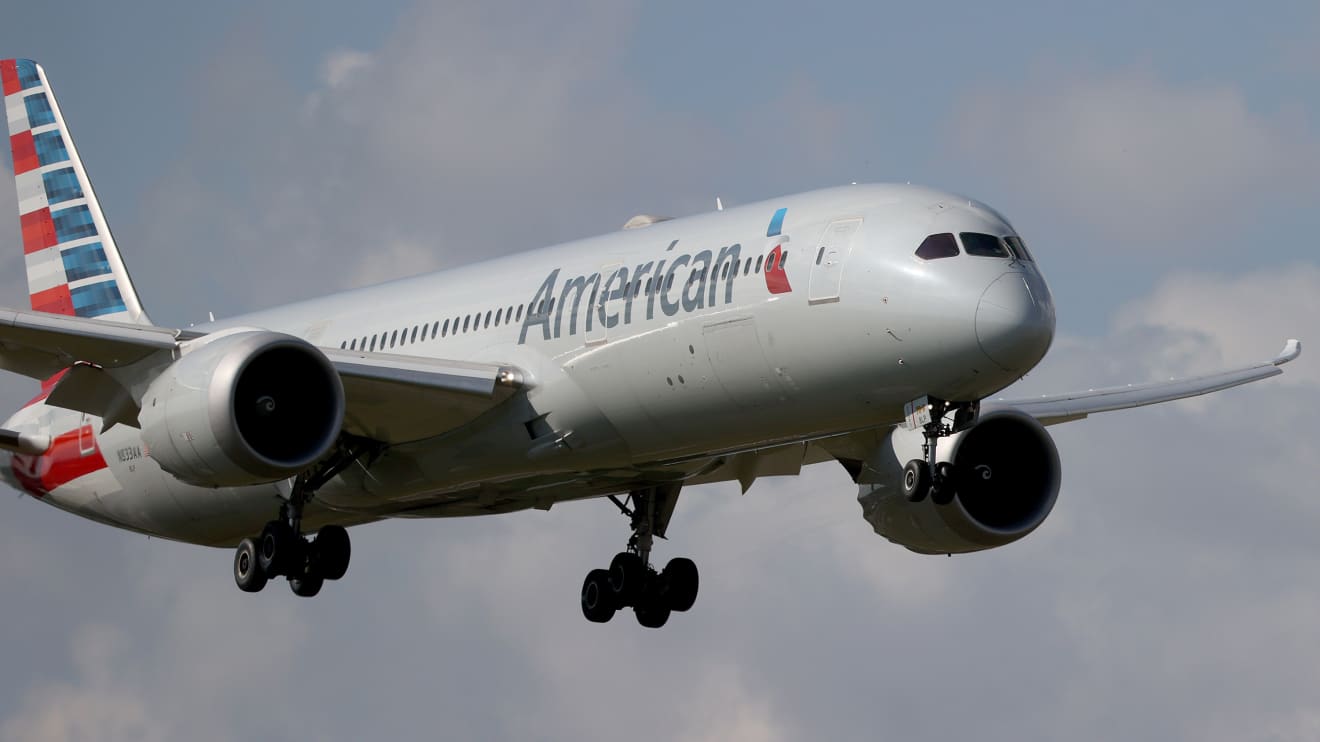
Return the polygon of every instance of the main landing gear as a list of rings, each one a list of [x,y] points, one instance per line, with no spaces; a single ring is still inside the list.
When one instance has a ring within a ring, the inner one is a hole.
[[[937,462],[938,440],[965,429],[975,422],[979,413],[979,402],[948,402],[943,400],[929,399],[929,421],[922,426],[924,438],[922,449],[924,459],[915,459],[908,461],[904,468],[902,487],[906,499],[910,502],[917,503],[929,496],[934,504],[943,506],[952,503],[956,493],[957,470],[951,462]],[[948,413],[953,413],[953,422],[950,426],[943,421]]]
[[[263,589],[270,578],[282,576],[286,577],[294,594],[305,598],[318,594],[325,580],[338,580],[346,573],[351,555],[351,543],[346,529],[337,525],[323,526],[311,541],[302,534],[302,519],[304,507],[318,489],[370,449],[365,443],[350,440],[341,444],[334,454],[316,467],[297,476],[288,500],[281,504],[278,518],[267,523],[258,537],[241,539],[236,551],[233,566],[235,582],[244,592],[257,592]]]
[[[586,575],[581,594],[581,604],[584,615],[590,622],[607,623],[618,610],[632,607],[640,625],[657,629],[665,624],[673,611],[686,611],[694,604],[698,590],[698,571],[692,560],[685,558],[671,559],[663,570],[658,571],[648,563],[654,536],[663,538],[678,495],[679,485],[667,485],[634,491],[629,496],[631,508],[614,497],[610,498],[631,521],[632,534],[626,550],[616,555],[607,569],[594,569]]]

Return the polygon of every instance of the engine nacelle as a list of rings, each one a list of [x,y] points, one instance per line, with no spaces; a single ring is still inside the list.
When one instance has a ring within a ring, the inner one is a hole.
[[[998,547],[1020,539],[1038,527],[1053,509],[1061,484],[1060,458],[1051,437],[1039,422],[1022,412],[1008,409],[985,413],[974,426],[939,441],[939,461],[949,461],[955,466],[955,500],[947,505],[936,505],[930,496],[917,503],[908,502],[902,490],[903,468],[909,460],[922,458],[922,431],[895,428],[864,465],[858,479],[860,484],[859,503],[876,532],[893,542],[920,553],[962,553]]]
[[[302,471],[326,454],[340,433],[345,408],[343,388],[338,374],[325,355],[308,342],[289,335],[261,330],[243,330],[200,338],[184,345],[182,357],[171,364],[150,384],[142,398],[139,420],[151,456],[163,469],[184,482],[209,487],[249,485],[278,481]]]

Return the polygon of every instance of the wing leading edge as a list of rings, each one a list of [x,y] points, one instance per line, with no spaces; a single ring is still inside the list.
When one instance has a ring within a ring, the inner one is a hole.
[[[1046,426],[1085,418],[1090,414],[1149,405],[1206,394],[1282,374],[1281,366],[1297,358],[1301,352],[1301,343],[1295,339],[1289,339],[1276,357],[1267,362],[1206,375],[1142,384],[1131,385],[1017,400],[987,400],[982,406],[983,411],[1007,408],[1013,408],[1031,415]]]
[[[190,331],[0,308],[0,368],[43,381],[70,367],[52,391],[47,403],[103,417],[109,423],[134,421],[137,415],[125,413],[123,394],[128,388],[146,383],[188,341],[202,336]],[[453,430],[499,404],[527,384],[524,374],[513,366],[320,348],[337,370],[344,386],[346,406],[344,429],[353,434],[392,444],[424,439]],[[6,441],[0,435],[0,448],[15,449],[19,441]],[[123,378],[125,374],[134,375],[138,367],[147,379]]]

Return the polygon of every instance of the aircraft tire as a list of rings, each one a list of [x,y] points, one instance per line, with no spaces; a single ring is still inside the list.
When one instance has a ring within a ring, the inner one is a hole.
[[[930,495],[933,503],[939,506],[946,506],[952,503],[956,494],[954,482],[945,480],[947,481],[938,481],[930,486]]]
[[[610,584],[609,571],[601,569],[596,569],[589,572],[584,581],[581,596],[581,604],[584,616],[591,622],[600,623],[608,622],[614,616],[616,609]]]
[[[659,628],[665,625],[669,618],[671,613],[671,609],[662,605],[656,605],[654,602],[648,601],[649,605],[640,605],[636,607],[634,611],[638,622],[641,626],[648,628]]]
[[[662,573],[662,582],[665,586],[665,602],[670,610],[681,612],[689,610],[694,603],[698,593],[699,575],[696,565],[690,558],[674,558],[669,561]]]
[[[236,549],[234,564],[234,576],[236,584],[242,591],[253,593],[261,591],[267,583],[267,576],[260,566],[258,555],[258,548],[256,542],[251,538],[243,538]]]
[[[931,474],[929,466],[926,462],[918,459],[913,459],[906,464],[903,471],[902,489],[905,497],[910,503],[916,503],[924,500],[931,488]]]
[[[312,544],[317,570],[325,580],[337,580],[343,577],[349,565],[351,554],[351,541],[346,529],[337,525],[328,525],[321,528]]]
[[[317,595],[323,586],[324,578],[318,575],[295,577],[289,580],[290,587],[293,593],[301,597],[309,598]]]
[[[638,555],[630,552],[621,552],[614,557],[608,571],[609,583],[615,607],[635,606],[643,591],[646,575],[646,567]]]
[[[286,575],[291,573],[293,567],[297,562],[296,555],[300,539],[289,524],[279,521],[270,521],[263,529],[260,540],[259,558],[261,570],[268,576]]]

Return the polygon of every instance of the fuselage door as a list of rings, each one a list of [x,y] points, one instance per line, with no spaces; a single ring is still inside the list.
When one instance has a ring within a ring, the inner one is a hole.
[[[81,417],[80,421],[78,437],[80,455],[85,456],[89,455],[96,450],[96,444],[92,424],[92,420],[88,414],[84,413]]]
[[[814,262],[811,268],[809,292],[809,303],[813,304],[839,301],[841,284],[844,268],[852,249],[854,237],[863,220],[859,218],[835,220],[827,226],[812,258]]]
[[[628,284],[628,273],[621,263],[612,263],[602,267],[597,285],[590,297],[590,302],[584,320],[584,344],[588,346],[603,344],[608,338],[608,328],[619,322],[618,308],[622,304],[612,300],[622,298]]]

